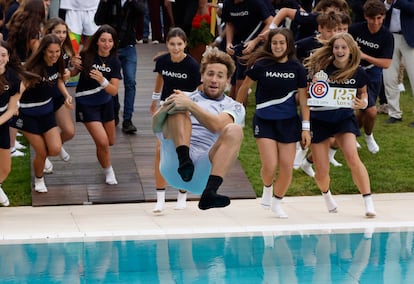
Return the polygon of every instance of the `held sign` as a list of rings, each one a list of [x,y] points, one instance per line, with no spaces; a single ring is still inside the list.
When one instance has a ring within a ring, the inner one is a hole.
[[[317,81],[310,85],[309,92],[311,97],[307,101],[308,106],[323,106],[345,108],[353,108],[353,101],[355,98],[357,93],[357,89],[353,88],[333,87],[330,86],[327,81],[327,77],[326,73],[321,74],[320,71],[315,76]]]

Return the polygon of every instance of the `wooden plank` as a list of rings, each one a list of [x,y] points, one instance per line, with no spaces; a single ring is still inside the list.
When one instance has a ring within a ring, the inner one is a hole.
[[[50,158],[54,165],[54,174],[45,175],[45,181],[48,188],[48,193],[38,193],[32,190],[32,206],[94,204],[156,201],[154,174],[154,160],[156,140],[151,128],[151,117],[149,109],[155,76],[153,72],[154,64],[152,58],[156,53],[165,49],[165,45],[137,45],[138,59],[137,80],[135,104],[133,122],[139,130],[136,135],[127,135],[122,132],[120,126],[117,127],[117,137],[116,144],[111,149],[112,164],[118,181],[118,185],[106,185],[104,181],[104,175],[97,160],[95,146],[92,139],[82,123],[76,123],[76,134],[74,138],[63,146],[71,156],[70,162],[63,162],[57,157]],[[238,160],[225,179],[220,192],[232,198],[255,198],[255,194]],[[167,187],[166,200],[176,200],[177,190]],[[122,125],[123,87],[121,82],[120,93],[121,112],[120,117]],[[188,200],[198,200],[199,196],[188,193]],[[74,88],[69,88],[71,93],[74,94]]]

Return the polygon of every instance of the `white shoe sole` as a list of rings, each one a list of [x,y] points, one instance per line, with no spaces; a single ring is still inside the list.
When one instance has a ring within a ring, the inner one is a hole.
[[[186,209],[187,206],[185,205],[176,205],[174,208],[174,210],[182,210]]]
[[[151,211],[155,214],[159,214],[163,213],[164,209],[164,206],[157,206]]]

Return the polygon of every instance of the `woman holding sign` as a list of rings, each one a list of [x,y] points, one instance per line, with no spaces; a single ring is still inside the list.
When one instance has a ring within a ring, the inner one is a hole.
[[[333,213],[337,212],[337,205],[332,197],[330,190],[329,161],[329,138],[334,137],[342,151],[349,167],[355,184],[364,198],[366,217],[372,217],[376,215],[371,195],[370,182],[367,170],[359,157],[356,144],[356,136],[360,135],[358,124],[353,109],[365,109],[368,103],[366,86],[368,82],[366,72],[359,66],[361,54],[358,47],[352,36],[346,33],[339,33],[332,37],[327,44],[315,51],[305,62],[305,66],[308,70],[308,75],[312,80],[310,88],[311,98],[307,101],[311,108],[311,129],[313,134],[311,148],[316,171],[315,180],[323,195],[329,212]],[[326,94],[315,93],[325,90]],[[324,85],[328,88],[317,87]]]

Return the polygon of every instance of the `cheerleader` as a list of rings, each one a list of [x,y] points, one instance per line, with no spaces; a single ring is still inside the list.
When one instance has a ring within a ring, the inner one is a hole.
[[[48,191],[43,176],[46,158],[49,156],[55,156],[59,154],[61,150],[62,142],[55,118],[53,98],[59,93],[64,97],[64,103],[66,107],[73,109],[72,98],[66,89],[63,79],[64,69],[65,71],[64,62],[61,51],[61,43],[59,38],[53,34],[49,34],[44,36],[40,42],[39,47],[27,60],[24,66],[25,70],[29,70],[39,76],[28,82],[20,100],[20,108],[18,116],[13,119],[12,126],[20,130],[32,146],[35,153],[33,161],[33,166],[35,177],[34,187],[35,191],[43,193]]]
[[[287,218],[288,216],[281,206],[282,200],[287,191],[292,179],[293,166],[296,150],[296,142],[300,140],[304,149],[310,145],[309,110],[306,102],[307,98],[307,88],[306,71],[302,64],[296,59],[293,35],[290,30],[283,28],[269,31],[265,45],[248,58],[247,65],[246,77],[241,86],[237,96],[237,101],[243,102],[254,82],[257,82],[256,93],[256,109],[253,121],[253,129],[261,160],[261,176],[264,185],[261,204],[266,208],[271,207],[277,218]],[[297,112],[296,95],[300,103],[302,118],[302,123]],[[277,167],[279,168],[278,176],[274,179]]]
[[[112,97],[118,94],[119,81],[121,78],[121,64],[117,56],[118,39],[115,31],[110,25],[102,25],[91,38],[87,47],[81,52],[80,56],[82,60],[81,64],[75,63],[76,71],[80,72],[79,81],[76,90],[76,121],[83,123],[94,140],[96,147],[97,158],[105,174],[105,181],[107,184],[114,185],[118,183],[113,169],[111,163],[111,156],[109,147],[114,145],[116,136],[115,127],[113,102]]]
[[[305,60],[305,66],[308,70],[308,76],[313,81],[322,79],[325,83],[329,84],[329,88],[335,88],[342,93],[355,93],[355,97],[352,102],[352,107],[336,107],[332,106],[320,107],[311,107],[311,128],[313,133],[311,147],[315,168],[315,180],[324,197],[329,212],[337,212],[337,205],[330,192],[329,157],[330,138],[334,137],[342,151],[352,174],[353,180],[364,199],[366,217],[372,217],[376,215],[371,194],[370,182],[367,170],[358,155],[356,137],[360,135],[359,127],[354,113],[354,109],[366,109],[368,105],[367,83],[368,79],[366,72],[360,65],[361,53],[357,44],[349,33],[340,33],[333,36],[326,45],[316,50],[310,57]]]

